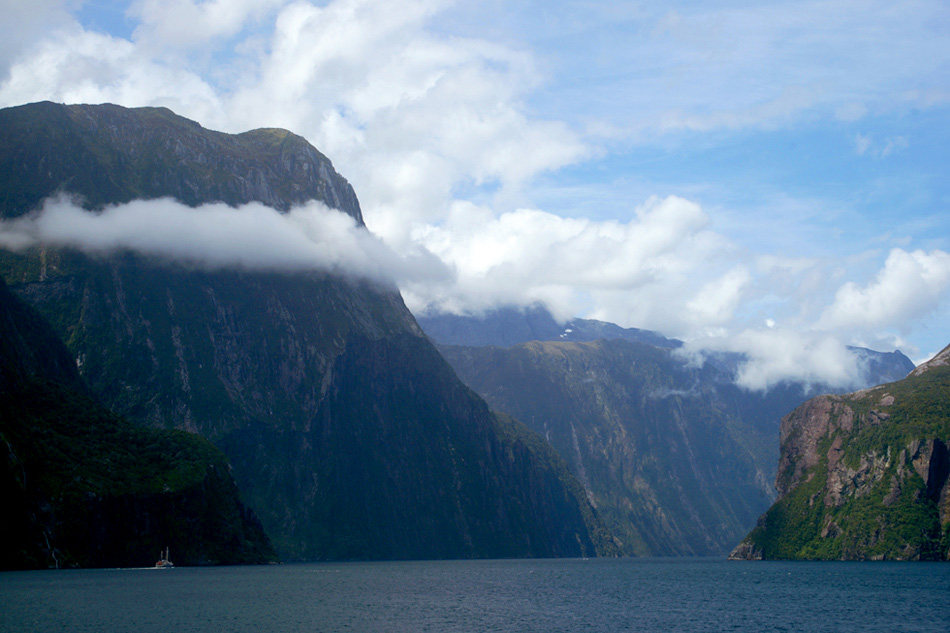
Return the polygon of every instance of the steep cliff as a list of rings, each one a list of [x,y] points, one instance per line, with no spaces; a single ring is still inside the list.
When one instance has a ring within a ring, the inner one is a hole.
[[[761,517],[755,529],[738,545],[731,556],[738,559],[947,560],[950,555],[950,458],[947,453],[950,440],[950,346],[902,380],[843,396],[822,396],[808,401],[781,420],[781,455],[776,483],[781,498]]]
[[[196,430],[225,451],[245,500],[257,512],[283,559],[362,558],[405,558],[592,555],[611,547],[598,519],[567,473],[522,429],[493,415],[479,398],[462,386],[425,337],[393,287],[329,273],[204,269],[126,252],[94,257],[62,248],[3,254],[0,265],[12,288],[42,313],[60,333],[94,393],[116,411],[143,425]],[[281,210],[308,200],[319,200],[362,221],[355,195],[324,157],[298,137],[281,130],[260,130],[232,136],[209,131],[166,110],[36,104],[1,112],[0,172],[17,173],[0,183],[3,216],[16,218],[58,190],[80,194],[90,209],[139,197],[172,197],[188,204],[262,202]]]
[[[665,349],[621,340],[580,343],[534,342],[506,348],[468,348],[445,346],[439,348],[466,383],[482,395],[493,408],[513,415],[545,437],[569,464],[626,554],[635,555],[715,555],[725,553],[771,501],[768,442],[770,430],[748,423],[740,391],[712,367],[688,368]]]
[[[476,317],[440,315],[421,318],[420,323],[437,342],[472,341],[481,347],[440,346],[440,350],[462,379],[496,409],[511,414],[547,438],[568,463],[626,553],[645,555],[725,555],[774,499],[773,480],[778,459],[779,423],[782,415],[816,393],[802,385],[786,382],[763,392],[751,392],[735,386],[735,372],[743,358],[736,354],[719,354],[699,369],[670,351],[681,343],[647,332],[579,318],[560,325],[544,308],[525,310],[501,309]],[[884,382],[888,376],[905,376],[914,365],[899,352],[887,354],[853,348],[866,367],[869,384]]]
[[[0,280],[0,488],[4,502],[4,546],[0,552],[0,568],[139,566],[152,564],[162,548],[171,547],[178,564],[260,563],[277,558],[257,518],[242,503],[222,453],[202,438],[182,432],[136,428],[108,411],[92,399],[65,347],[39,315],[16,298]]]

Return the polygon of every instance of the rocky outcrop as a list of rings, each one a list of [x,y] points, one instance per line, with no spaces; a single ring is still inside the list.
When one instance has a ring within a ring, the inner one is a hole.
[[[904,380],[842,396],[824,396],[812,399],[783,418],[781,456],[776,484],[781,496],[746,539],[732,552],[732,558],[811,558],[853,560],[872,559],[920,560],[947,559],[950,546],[950,498],[948,445],[950,441],[950,369],[947,349],[930,362],[918,367]]]
[[[819,444],[822,439],[839,431],[849,432],[853,430],[854,420],[854,411],[846,405],[840,396],[819,396],[809,400],[782,419],[780,430],[780,439],[781,451],[776,479],[776,488],[780,496],[784,496],[799,483],[804,473],[815,467],[819,461]],[[840,437],[829,450],[836,462],[840,450]]]
[[[927,362],[922,364],[911,372],[911,375],[915,376],[919,376],[929,371],[950,365],[950,347],[944,349]]]

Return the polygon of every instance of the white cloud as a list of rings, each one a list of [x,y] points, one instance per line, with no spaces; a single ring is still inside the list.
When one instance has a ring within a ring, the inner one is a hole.
[[[936,308],[950,296],[950,253],[938,250],[929,253],[921,251],[908,252],[902,249],[893,249],[873,282],[862,287],[853,282],[847,282],[837,291],[834,302],[822,313],[818,326],[830,330],[857,330],[901,328],[907,324],[923,317]]]
[[[723,325],[731,321],[736,310],[743,298],[743,293],[751,282],[753,277],[745,267],[737,266],[723,275],[703,285],[695,297],[686,304],[691,319],[702,327],[706,328],[718,325]]]
[[[198,76],[186,70],[172,68],[143,56],[133,43],[123,39],[83,30],[74,25],[57,33],[56,37],[40,41],[11,68],[9,76],[0,86],[0,105],[16,105],[42,100],[70,103],[115,103],[130,106],[156,105],[168,107],[179,113],[186,112],[197,119],[214,121],[220,119],[218,96],[212,87]]]
[[[67,0],[37,0],[30,2],[19,0],[0,0],[0,13],[3,17],[2,37],[0,37],[0,81],[6,76],[11,65],[23,49],[31,45],[38,39],[51,33],[55,33],[71,24],[73,20],[67,10]]]
[[[906,137],[900,136],[888,139],[884,146],[880,151],[881,157],[885,157],[896,151],[900,151],[909,147],[909,142]]]
[[[877,142],[869,135],[857,134],[854,141],[856,153],[861,156],[868,155],[877,158],[884,158],[895,152],[907,149],[910,144],[907,138],[903,136],[890,137],[883,142],[883,145]]]
[[[367,224],[392,245],[405,245],[414,222],[429,222],[447,216],[455,188],[469,184],[494,186],[503,192],[516,191],[536,174],[575,162],[590,152],[577,135],[562,123],[527,117],[521,100],[540,80],[529,55],[484,40],[446,37],[427,29],[428,22],[447,5],[443,1],[339,0],[320,7],[298,2],[281,10],[270,43],[270,54],[261,60],[259,77],[251,84],[236,88],[231,111],[248,126],[259,125],[261,118],[301,132],[333,158],[338,169],[349,176],[359,193]]]
[[[839,106],[835,112],[835,118],[841,121],[850,122],[856,121],[864,117],[868,112],[867,107],[859,103],[844,103],[843,105]]]
[[[786,381],[802,382],[809,386],[819,385],[837,388],[849,388],[860,384],[863,368],[859,358],[848,351],[838,338],[826,334],[792,331],[779,328],[747,329],[727,337],[697,340],[689,343],[682,353],[700,357],[710,351],[727,351],[745,354],[748,360],[738,369],[737,384],[749,390],[764,390]]]
[[[393,246],[409,247],[408,234],[414,222],[437,220],[447,214],[456,188],[470,184],[495,188],[504,195],[516,197],[522,185],[541,172],[556,169],[589,155],[590,149],[564,123],[528,116],[523,98],[541,81],[530,55],[486,40],[449,37],[428,28],[433,17],[453,3],[446,0],[336,0],[320,6],[307,2],[192,2],[188,0],[142,0],[129,12],[141,21],[131,41],[83,30],[76,22],[33,45],[11,66],[9,80],[0,85],[0,104],[11,105],[47,99],[69,103],[111,102],[129,106],[162,105],[214,129],[233,132],[264,126],[281,126],[302,134],[333,159],[338,170],[347,174],[358,190],[368,225]],[[238,56],[181,54],[193,49],[212,55],[224,37],[237,36]],[[246,34],[242,31],[264,16],[271,20]]]
[[[387,284],[405,280],[437,282],[451,272],[425,253],[400,257],[346,214],[314,201],[283,214],[255,202],[235,208],[220,203],[189,207],[169,199],[143,200],[108,207],[100,212],[85,211],[66,197],[47,199],[39,211],[17,219],[0,222],[0,247],[15,250],[37,245],[67,246],[97,255],[126,250],[173,261],[214,268],[233,267],[255,270],[319,270],[369,278]]]
[[[926,320],[950,300],[950,253],[937,250],[929,252],[893,249],[872,281],[863,286],[849,281],[834,288],[834,277],[829,274],[829,262],[813,262],[803,268],[797,265],[787,268],[776,261],[759,269],[758,286],[781,288],[781,281],[793,268],[800,284],[818,274],[823,283],[809,286],[807,291],[816,300],[811,303],[797,299],[791,302],[798,311],[786,314],[793,327],[782,326],[771,316],[764,319],[765,327],[745,327],[740,319],[727,319],[725,327],[709,336],[699,336],[688,340],[685,352],[697,358],[710,351],[726,351],[744,354],[748,359],[740,368],[736,382],[747,389],[767,389],[784,381],[796,381],[841,389],[854,388],[863,383],[866,368],[861,359],[847,350],[846,343],[880,350],[901,349],[912,356],[918,353],[917,348],[896,332],[907,333],[914,323]],[[748,297],[743,304],[747,310],[754,303]],[[723,281],[725,288],[740,286]],[[740,272],[738,280],[748,280]],[[755,294],[752,286],[745,293]],[[767,303],[768,310],[775,306]]]
[[[448,219],[440,225],[418,226],[413,238],[459,272],[452,287],[407,287],[407,301],[416,309],[434,308],[458,312],[478,311],[502,303],[527,304],[543,300],[557,313],[570,316],[596,295],[600,306],[609,295],[621,304],[636,302],[637,294],[661,287],[667,292],[681,290],[697,282],[694,274],[702,261],[723,246],[715,235],[705,230],[709,218],[696,203],[672,196],[663,199],[653,198],[637,208],[629,223],[564,218],[538,210],[522,209],[494,216],[491,210],[468,203],[456,203]],[[729,291],[729,275],[723,278],[721,290]],[[716,307],[727,310],[724,299]],[[712,296],[712,286],[704,291]],[[680,300],[669,307],[683,305]]]

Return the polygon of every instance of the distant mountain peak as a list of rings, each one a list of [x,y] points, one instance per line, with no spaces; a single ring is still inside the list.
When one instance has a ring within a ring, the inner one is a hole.
[[[507,347],[532,341],[588,342],[603,339],[620,339],[648,344],[663,348],[675,348],[681,345],[680,341],[667,338],[656,332],[634,328],[624,328],[615,324],[591,319],[576,318],[563,322],[556,319],[546,307],[540,304],[529,306],[500,306],[475,315],[457,315],[446,313],[433,313],[416,315],[417,320],[428,336],[438,343],[444,345],[485,346]]]

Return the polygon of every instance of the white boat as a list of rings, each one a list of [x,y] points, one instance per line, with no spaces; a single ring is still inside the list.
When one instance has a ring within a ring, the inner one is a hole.
[[[166,550],[163,555],[163,556],[160,560],[156,562],[154,567],[158,569],[164,569],[174,567],[173,563],[169,559],[169,550],[166,546]]]

